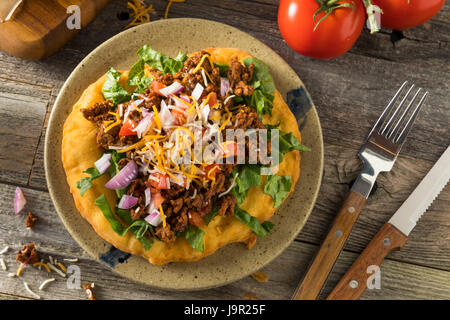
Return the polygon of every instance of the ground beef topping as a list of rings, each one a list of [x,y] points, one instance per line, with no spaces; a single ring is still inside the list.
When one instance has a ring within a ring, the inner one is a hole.
[[[17,261],[19,261],[23,263],[25,263],[32,264],[40,261],[39,257],[38,252],[35,247],[34,243],[30,243],[30,244],[23,246],[21,250],[17,253],[16,260]]]
[[[133,100],[116,106],[110,101],[99,102],[90,107],[81,109],[83,116],[98,126],[98,133],[96,139],[98,146],[108,151],[127,148],[126,156],[117,163],[120,170],[131,161],[135,161],[139,166],[139,175],[128,187],[126,193],[138,199],[136,205],[129,209],[132,220],[144,219],[152,210],[164,210],[165,222],[152,229],[152,235],[158,239],[168,243],[174,242],[178,234],[184,232],[189,225],[204,226],[203,217],[215,210],[220,217],[233,215],[237,200],[231,192],[234,164],[219,164],[212,176],[208,176],[207,164],[197,165],[198,171],[207,171],[203,175],[191,172],[189,184],[179,185],[172,180],[174,167],[160,168],[170,160],[163,154],[169,147],[169,136],[173,129],[166,127],[161,128],[160,123],[167,114],[161,115],[163,102],[170,107],[169,111],[176,121],[172,127],[182,126],[189,127],[187,110],[203,107],[201,103],[207,96],[210,104],[209,119],[203,120],[203,133],[214,125],[218,128],[262,129],[265,128],[253,107],[239,105],[235,106],[231,96],[253,95],[254,89],[251,83],[254,71],[254,65],[245,66],[236,58],[232,58],[226,77],[230,83],[230,89],[225,96],[221,95],[221,77],[219,67],[212,63],[208,52],[202,51],[186,59],[182,69],[174,74],[169,73],[163,74],[155,68],[148,69],[153,80],[161,87],[170,86],[176,81],[183,86],[182,94],[191,99],[194,88],[200,83],[204,89],[196,105],[192,100],[192,107],[186,107],[182,116],[177,115],[176,97],[166,97],[159,92],[156,85],[151,85],[143,92],[133,95]],[[141,143],[143,138],[133,133],[146,116],[152,112],[152,124],[144,134],[159,138],[161,142],[160,151],[155,147],[156,141],[151,139],[149,143]],[[149,188],[153,198],[158,195],[163,198],[162,206],[154,208],[152,203],[147,203],[145,193]],[[153,148],[158,156],[149,160],[145,158],[144,148]],[[125,135],[122,131],[125,125],[132,125],[132,131]],[[163,188],[160,180],[155,178],[155,174],[164,175]],[[246,149],[252,147],[246,144]],[[194,117],[200,117],[197,113]]]

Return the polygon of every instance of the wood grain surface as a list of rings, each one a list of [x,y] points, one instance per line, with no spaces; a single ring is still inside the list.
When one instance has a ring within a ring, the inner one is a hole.
[[[446,4],[438,15],[423,25],[404,32],[401,40],[392,43],[389,29],[372,36],[366,29],[353,48],[344,56],[328,61],[310,59],[297,54],[285,44],[276,26],[278,0],[189,0],[171,5],[169,17],[188,17],[203,18],[227,23],[253,35],[278,52],[303,80],[316,105],[324,132],[325,150],[324,177],[317,203],[308,221],[293,243],[276,259],[262,270],[270,277],[263,284],[249,277],[224,287],[195,292],[173,292],[158,290],[134,283],[117,275],[93,260],[81,249],[64,228],[54,209],[47,190],[43,168],[43,145],[48,117],[56,97],[64,81],[79,62],[99,44],[123,30],[130,20],[119,20],[126,9],[126,0],[112,0],[95,19],[56,54],[41,61],[25,61],[0,52],[0,119],[3,125],[0,131],[0,251],[7,244],[11,249],[2,256],[8,267],[7,271],[0,270],[0,299],[31,299],[21,280],[27,281],[32,289],[46,299],[87,299],[83,290],[68,289],[64,279],[53,273],[56,280],[41,293],[37,288],[48,275],[34,268],[27,268],[20,279],[7,277],[7,273],[16,271],[15,253],[22,245],[34,241],[46,260],[49,255],[59,259],[78,257],[82,283],[95,282],[98,299],[242,299],[249,294],[264,299],[289,299],[325,237],[352,183],[362,166],[356,153],[389,98],[404,80],[409,80],[429,90],[431,94],[418,119],[392,171],[380,174],[374,192],[369,198],[320,296],[325,298],[364,248],[415,188],[450,142],[450,108],[449,102],[450,82],[450,3]],[[450,186],[447,186],[420,221],[401,250],[390,254],[381,266],[381,289],[366,290],[361,299],[450,299]],[[13,194],[16,186],[21,186],[28,201],[27,207],[40,218],[33,231],[25,228],[25,212],[15,216],[13,209]],[[145,0],[148,4],[152,3],[156,10],[151,16],[152,20],[162,19],[167,2],[162,0]]]

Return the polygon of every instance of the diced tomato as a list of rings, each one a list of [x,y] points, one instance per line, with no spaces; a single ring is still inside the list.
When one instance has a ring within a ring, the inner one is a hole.
[[[136,135],[137,133],[133,131],[132,130],[137,127],[138,124],[134,121],[130,119],[127,119],[122,126],[119,132],[120,137],[121,136]]]
[[[217,94],[214,92],[212,92],[209,96],[208,101],[206,101],[205,105],[207,104],[211,107],[213,107],[217,102]]]
[[[162,95],[159,91],[159,90],[164,88],[167,86],[162,83],[155,80],[153,80],[151,84],[151,87],[153,91],[163,96],[165,96],[166,95]]]
[[[155,193],[153,194],[152,195],[152,199],[153,207],[155,208],[159,208],[159,207],[165,200],[161,193]]]
[[[189,219],[189,223],[192,225],[199,227],[205,226],[205,223],[200,213],[198,212],[190,210],[188,215]]]
[[[149,181],[150,185],[155,188],[160,190],[167,189],[168,189],[168,185],[167,182],[168,176],[157,172],[150,175]]]
[[[171,114],[174,116],[176,123],[176,125],[182,125],[186,120],[184,113],[180,110],[174,108],[174,109],[171,110]]]

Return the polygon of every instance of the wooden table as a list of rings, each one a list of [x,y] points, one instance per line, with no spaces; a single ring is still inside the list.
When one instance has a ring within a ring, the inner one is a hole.
[[[436,17],[424,25],[404,32],[404,38],[392,44],[388,29],[371,36],[366,29],[350,53],[331,61],[313,60],[296,54],[282,40],[276,24],[278,1],[274,0],[190,0],[172,5],[169,17],[192,17],[212,19],[235,26],[260,39],[279,53],[295,70],[303,80],[317,106],[323,129],[325,145],[325,167],[323,181],[317,203],[307,223],[294,242],[276,259],[262,270],[270,277],[267,283],[260,283],[249,277],[224,287],[196,292],[173,292],[158,290],[126,280],[93,260],[81,249],[64,228],[54,209],[46,187],[43,164],[43,147],[48,117],[61,86],[75,66],[90,52],[102,42],[123,30],[128,21],[119,19],[118,14],[126,10],[125,0],[115,0],[86,28],[54,56],[39,62],[24,61],[0,52],[0,194],[0,250],[7,245],[11,248],[3,257],[8,265],[8,271],[0,271],[0,298],[30,298],[20,279],[7,277],[8,272],[16,272],[15,254],[22,245],[34,241],[45,257],[50,255],[59,259],[78,257],[83,283],[95,282],[99,299],[242,299],[246,293],[264,299],[289,299],[325,235],[342,200],[361,167],[357,152],[374,121],[393,92],[406,79],[430,90],[431,95],[392,171],[378,178],[376,191],[369,199],[321,296],[325,297],[364,247],[413,190],[450,142],[449,126],[450,120],[449,92],[450,80],[450,3],[446,5]],[[450,299],[450,186],[447,186],[410,235],[410,240],[401,251],[391,254],[381,267],[381,289],[367,290],[362,299]],[[60,277],[43,292],[36,290],[45,276],[42,271],[30,268],[20,277],[45,299],[87,299],[84,291],[67,289],[65,280]],[[13,197],[16,186],[23,188],[29,207],[41,219],[32,231],[26,231],[24,222],[26,214],[15,215],[13,211]],[[161,19],[167,1],[151,0],[156,10],[152,15],[153,20]]]

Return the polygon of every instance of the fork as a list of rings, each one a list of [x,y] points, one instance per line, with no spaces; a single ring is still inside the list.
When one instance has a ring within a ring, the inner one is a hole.
[[[408,82],[406,80],[385,108],[370,132],[358,155],[363,163],[363,168],[353,185],[334,221],[332,226],[302,281],[297,288],[292,299],[297,300],[312,300],[317,298],[335,263],[370,193],[379,173],[390,171],[412,127],[429,92],[424,93],[417,104],[415,104],[422,89],[418,89],[408,104],[407,101],[416,85],[412,84],[397,106],[395,106]]]

